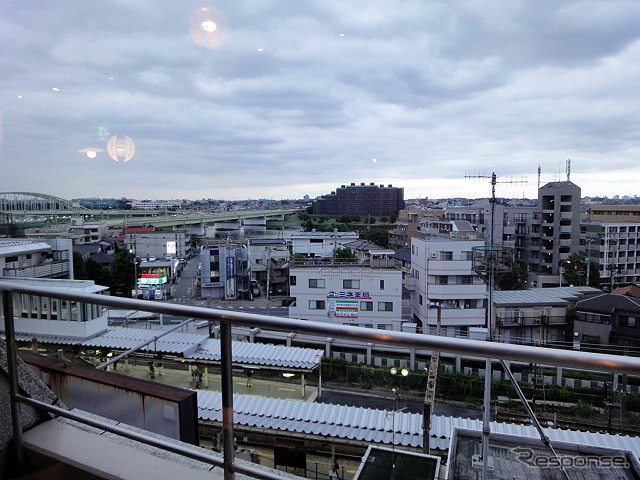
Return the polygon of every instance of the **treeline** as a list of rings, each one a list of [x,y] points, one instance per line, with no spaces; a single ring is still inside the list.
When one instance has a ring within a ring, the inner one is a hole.
[[[126,249],[120,249],[114,256],[113,261],[107,265],[103,265],[91,258],[84,259],[80,253],[76,251],[73,252],[73,271],[74,279],[79,280],[93,280],[96,284],[109,287],[111,295],[118,296],[129,297],[135,285],[135,276],[134,255]]]
[[[397,215],[385,216],[377,217],[373,216],[347,215],[347,214],[335,216],[321,215],[312,215],[307,212],[302,212],[298,216],[302,224],[303,229],[308,232],[312,231],[325,232],[340,231],[338,232],[354,231],[359,234],[360,238],[384,247],[388,246],[388,232],[392,227],[395,222]]]

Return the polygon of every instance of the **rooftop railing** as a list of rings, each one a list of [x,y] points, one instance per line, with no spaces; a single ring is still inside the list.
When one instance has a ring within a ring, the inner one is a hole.
[[[354,340],[366,345],[370,343],[420,349],[501,360],[550,365],[605,372],[640,375],[640,358],[483,341],[390,331],[378,331],[371,329],[246,313],[91,294],[75,293],[65,290],[48,287],[26,285],[16,282],[0,280],[7,350],[9,379],[9,389],[16,456],[19,466],[24,462],[21,428],[18,405],[25,404],[61,416],[68,418],[156,447],[209,463],[223,468],[225,480],[232,480],[237,472],[261,479],[276,480],[279,476],[256,466],[235,461],[234,448],[232,350],[231,326],[236,325]],[[19,393],[18,387],[13,309],[13,297],[15,293],[70,300],[120,309],[147,311],[162,314],[190,317],[194,319],[219,322],[221,349],[223,459],[140,434],[26,397]]]

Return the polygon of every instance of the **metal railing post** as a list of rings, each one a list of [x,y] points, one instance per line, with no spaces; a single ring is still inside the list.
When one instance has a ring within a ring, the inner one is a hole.
[[[223,320],[220,323],[221,368],[222,406],[223,440],[224,470],[224,480],[234,480],[234,473],[231,469],[234,461],[235,455],[233,415],[233,383],[232,360],[232,340],[231,325],[229,321]]]
[[[22,436],[22,428],[20,416],[21,412],[20,404],[15,400],[18,393],[18,379],[15,340],[12,293],[6,291],[2,291],[2,303],[5,322],[6,347],[7,359],[7,367],[9,379],[9,395],[11,410],[13,433],[13,437],[15,449],[15,457],[17,465],[21,468],[24,466],[24,454]]]

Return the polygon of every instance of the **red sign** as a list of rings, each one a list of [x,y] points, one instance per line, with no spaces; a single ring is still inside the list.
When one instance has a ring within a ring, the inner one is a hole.
[[[144,273],[140,275],[142,279],[143,278],[158,278],[161,276],[158,274],[144,274]]]

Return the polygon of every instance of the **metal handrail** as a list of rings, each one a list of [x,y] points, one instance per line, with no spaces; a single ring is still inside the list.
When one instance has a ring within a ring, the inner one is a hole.
[[[2,294],[9,370],[10,386],[17,382],[15,360],[15,337],[13,327],[13,308],[12,293],[19,293],[58,298],[124,309],[147,311],[220,322],[224,462],[225,480],[234,479],[234,472],[246,473],[257,478],[276,478],[261,470],[234,463],[233,432],[233,405],[231,325],[236,324],[241,326],[310,334],[343,339],[352,339],[364,343],[372,343],[452,353],[500,360],[524,362],[615,373],[624,373],[640,376],[640,358],[555,349],[400,332],[385,331],[318,322],[231,311],[108,296],[97,294],[75,293],[63,289],[21,284],[0,279],[0,290]],[[17,394],[17,388],[9,388],[13,415],[16,402],[36,404]],[[138,440],[163,449],[162,443],[150,438]],[[16,438],[16,443],[21,445],[21,438]],[[105,424],[104,429],[110,431]]]

